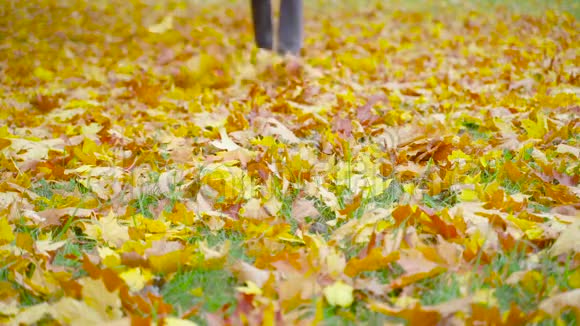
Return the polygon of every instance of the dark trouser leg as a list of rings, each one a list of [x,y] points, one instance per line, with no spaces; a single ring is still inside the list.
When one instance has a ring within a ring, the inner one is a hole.
[[[302,47],[303,37],[303,0],[281,0],[279,29],[278,34],[278,52],[282,54],[290,53],[298,56]]]
[[[255,40],[258,47],[261,48],[271,50],[273,47],[273,28],[272,23],[271,0],[251,0],[252,14],[254,29]]]

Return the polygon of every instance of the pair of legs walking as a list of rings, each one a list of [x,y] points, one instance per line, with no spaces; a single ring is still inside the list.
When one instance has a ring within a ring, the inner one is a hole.
[[[280,15],[278,33],[278,41],[277,52],[281,54],[288,54],[299,55],[302,46],[303,34],[303,0],[281,0],[280,9]],[[271,0],[251,0],[252,14],[256,44],[260,48],[271,50],[273,49],[273,29]]]

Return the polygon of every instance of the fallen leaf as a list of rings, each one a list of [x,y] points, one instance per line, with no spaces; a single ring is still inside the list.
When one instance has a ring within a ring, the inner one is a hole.
[[[543,300],[539,305],[539,309],[545,312],[554,317],[559,316],[562,311],[566,308],[580,309],[579,305],[580,301],[580,289],[576,289],[560,293],[553,296],[549,298]]]
[[[172,15],[169,15],[164,17],[162,21],[157,24],[153,24],[148,28],[149,32],[157,34],[161,34],[166,32],[172,29],[173,28],[173,24],[174,18]]]
[[[0,245],[2,245],[10,243],[15,240],[15,236],[9,223],[6,217],[2,217],[1,219],[0,217]]]
[[[323,291],[325,299],[330,305],[334,306],[349,307],[354,302],[353,291],[353,287],[340,281],[337,281],[331,285],[327,286]]]
[[[63,217],[67,216],[79,218],[84,218],[92,216],[94,211],[90,209],[77,208],[73,207],[66,207],[68,208],[52,209],[47,209],[37,213],[37,215],[44,219],[44,225],[46,226],[61,225],[62,223],[60,219]]]
[[[580,221],[577,221],[567,227],[559,236],[555,242],[552,246],[549,253],[553,256],[558,256],[562,254],[569,254],[576,253],[580,252],[580,241],[578,241],[580,234]]]

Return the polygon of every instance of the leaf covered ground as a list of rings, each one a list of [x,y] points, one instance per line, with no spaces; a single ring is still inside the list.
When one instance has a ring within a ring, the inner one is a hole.
[[[580,82],[577,7],[529,12],[502,7],[467,7],[450,0],[435,8],[415,3],[308,1],[303,64],[255,50],[248,3],[217,1],[32,0],[0,3],[0,122],[0,323],[49,325],[250,324],[280,325],[407,324],[576,325],[580,317],[580,148],[579,144]]]

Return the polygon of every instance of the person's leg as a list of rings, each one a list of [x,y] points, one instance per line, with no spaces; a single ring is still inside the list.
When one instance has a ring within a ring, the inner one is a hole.
[[[251,0],[252,14],[254,30],[255,40],[258,47],[261,48],[271,50],[273,47],[273,27],[272,23],[271,0]]]
[[[281,0],[280,11],[280,15],[278,35],[278,53],[283,54],[290,53],[294,55],[299,55],[302,47],[303,37],[303,0]]]

